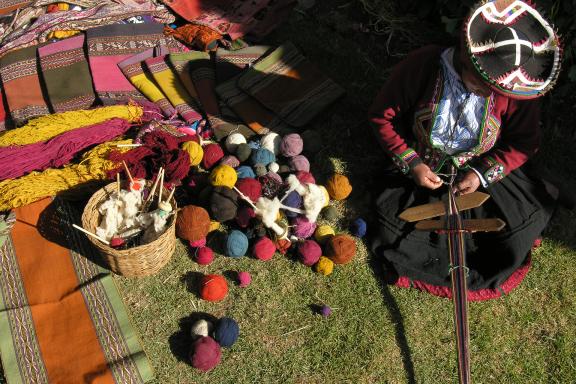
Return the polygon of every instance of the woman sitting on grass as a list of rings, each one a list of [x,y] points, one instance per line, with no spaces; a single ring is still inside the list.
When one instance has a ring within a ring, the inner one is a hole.
[[[480,207],[462,213],[465,218],[500,218],[507,223],[502,232],[476,233],[466,237],[469,299],[480,300],[499,296],[515,287],[528,271],[532,246],[547,224],[555,207],[556,194],[542,182],[527,175],[527,161],[538,149],[540,137],[539,125],[540,113],[538,98],[551,89],[559,75],[562,52],[557,34],[533,6],[524,1],[497,0],[485,2],[475,8],[466,22],[460,46],[448,47],[430,46],[417,50],[396,66],[371,108],[370,120],[380,143],[403,174],[396,172],[386,176],[384,191],[377,200],[379,232],[372,249],[384,257],[387,269],[398,274],[398,285],[412,285],[442,296],[450,295],[450,267],[446,235],[415,230],[413,225],[398,218],[399,213],[409,207],[444,199],[448,189],[444,186],[451,163],[457,168],[457,177],[453,187],[457,194],[467,194],[481,189],[492,197]]]

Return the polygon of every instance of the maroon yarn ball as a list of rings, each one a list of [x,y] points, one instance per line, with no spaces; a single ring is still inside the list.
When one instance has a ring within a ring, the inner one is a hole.
[[[256,241],[253,246],[252,253],[254,257],[258,259],[263,261],[267,261],[271,259],[276,251],[276,246],[272,240],[267,237],[262,237]]]
[[[194,342],[190,355],[190,359],[193,367],[205,372],[209,371],[219,364],[221,360],[221,347],[214,339],[208,336],[204,336]]]
[[[259,181],[253,178],[242,178],[237,181],[235,187],[248,197],[252,202],[256,202],[261,195],[262,191],[262,186]]]
[[[224,153],[220,145],[215,143],[211,143],[203,147],[204,153],[202,160],[202,164],[204,169],[210,169],[216,164],[224,157]]]
[[[318,261],[322,255],[322,250],[319,244],[312,240],[306,240],[298,245],[297,252],[300,260],[303,264],[307,266],[311,266],[318,262]]]
[[[238,208],[236,217],[236,221],[239,227],[243,228],[247,228],[250,224],[250,220],[256,216],[253,208],[252,207],[244,206],[240,206],[242,207]]]

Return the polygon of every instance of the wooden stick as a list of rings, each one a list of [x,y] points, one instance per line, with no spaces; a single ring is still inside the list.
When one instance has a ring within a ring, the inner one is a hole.
[[[166,198],[166,202],[168,202],[169,203],[173,196],[175,191],[176,187],[174,186],[169,195],[167,199]]]
[[[154,195],[158,184],[160,180],[160,176],[163,171],[163,169],[161,166],[156,176],[156,178],[149,193],[149,194],[143,204],[143,207],[151,200]]]
[[[138,147],[144,145],[142,144],[117,144],[114,146],[119,147]]]
[[[134,180],[127,166],[127,165],[123,159],[122,162],[122,163],[124,167],[128,177],[131,183],[134,183]]]
[[[118,172],[116,176],[117,176],[116,179],[117,192],[119,195],[121,188],[120,177],[120,173]]]
[[[164,181],[164,171],[163,169],[162,173],[159,186],[160,187],[158,197],[158,204],[162,203],[161,202],[164,186],[163,187]]]
[[[238,193],[240,197],[246,201],[250,206],[256,210],[257,210],[257,208],[251,200],[239,190],[234,186],[233,189]]]
[[[75,224],[72,224],[74,228],[75,228],[99,240],[107,245],[110,245],[110,242],[99,236],[93,233],[88,231],[81,227]]]

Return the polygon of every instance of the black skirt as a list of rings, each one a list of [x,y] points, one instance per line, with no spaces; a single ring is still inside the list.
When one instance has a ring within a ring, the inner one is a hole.
[[[499,232],[465,234],[466,250],[466,263],[469,269],[468,284],[470,290],[496,289],[515,271],[524,264],[534,243],[546,226],[556,206],[556,202],[547,191],[543,183],[528,176],[520,169],[516,169],[503,179],[480,191],[488,193],[491,197],[480,207],[462,212],[463,219],[478,218],[500,218],[506,222],[506,228]],[[413,223],[407,223],[397,217],[405,208],[447,199],[447,187],[445,186],[433,191],[417,187],[411,179],[402,175],[390,175],[384,181],[385,188],[376,201],[376,207],[379,231],[372,243],[372,251],[384,257],[387,268],[392,270],[396,275],[438,286],[450,286],[450,266],[446,234],[416,230]]]

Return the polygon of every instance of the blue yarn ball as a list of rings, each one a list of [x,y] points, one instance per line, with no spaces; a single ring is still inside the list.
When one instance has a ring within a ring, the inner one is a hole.
[[[301,208],[303,204],[303,200],[299,193],[295,191],[291,191],[293,192],[289,193],[282,203],[287,206],[289,207],[296,208]],[[288,210],[283,210],[284,213],[286,217],[292,218],[298,216],[298,213],[293,212]]]
[[[238,167],[237,166],[236,171],[238,179],[247,178],[255,178],[256,175],[251,167],[246,165],[242,165]]]
[[[217,325],[214,331],[214,339],[223,347],[229,347],[233,345],[237,340],[239,336],[239,327],[237,323],[233,318],[224,317],[219,320]]]
[[[253,151],[250,158],[251,164],[262,164],[266,166],[276,160],[274,153],[264,148],[260,148],[258,149]]]
[[[350,232],[355,236],[361,238],[365,236],[366,234],[367,229],[367,225],[365,221],[363,219],[359,218],[358,217],[350,226]]]
[[[248,244],[249,244],[247,236],[242,232],[238,230],[232,230],[228,235],[226,239],[225,249],[228,256],[237,258],[245,255],[248,249]]]
[[[257,150],[257,149],[261,148],[261,145],[259,141],[250,141],[247,143],[249,147],[253,150]]]

